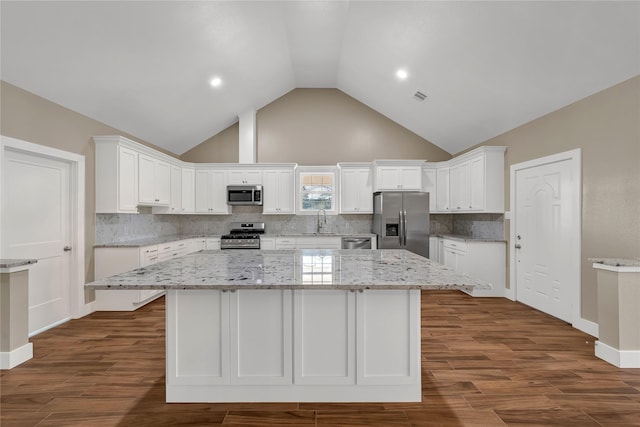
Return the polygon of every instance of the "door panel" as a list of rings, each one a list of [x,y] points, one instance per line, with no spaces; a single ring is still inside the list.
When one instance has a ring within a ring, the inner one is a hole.
[[[572,312],[571,285],[567,276],[567,267],[571,262],[571,255],[578,243],[571,233],[571,199],[570,192],[572,181],[569,160],[516,171],[516,242],[516,272],[517,300],[566,321],[570,321]]]
[[[70,167],[69,163],[29,154],[7,150],[5,160],[5,172],[8,185],[4,185],[5,197],[5,215],[2,228],[5,234],[3,252],[9,258],[34,258],[39,261],[30,269],[29,292],[29,332],[31,333],[68,319],[70,315],[70,294],[69,290],[70,254],[62,249],[70,243]]]

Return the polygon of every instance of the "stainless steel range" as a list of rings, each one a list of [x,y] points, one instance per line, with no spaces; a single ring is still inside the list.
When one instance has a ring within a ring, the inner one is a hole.
[[[231,224],[231,229],[229,234],[221,236],[221,249],[260,249],[260,235],[265,232],[265,223],[261,222],[247,223],[235,222]]]

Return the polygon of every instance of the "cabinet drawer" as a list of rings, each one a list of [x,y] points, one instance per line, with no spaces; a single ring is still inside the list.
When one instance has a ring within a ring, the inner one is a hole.
[[[450,240],[444,239],[443,241],[445,250],[446,249],[450,249],[458,251],[464,252],[466,253],[468,249],[468,242]]]

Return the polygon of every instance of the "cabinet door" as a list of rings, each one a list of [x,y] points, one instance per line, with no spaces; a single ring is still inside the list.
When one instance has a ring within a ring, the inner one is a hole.
[[[279,193],[278,191],[279,200],[278,202],[279,206],[278,213],[285,214],[290,214],[294,213],[294,172],[291,170],[284,170],[279,172],[279,178],[278,185]]]
[[[440,262],[438,258],[438,242],[439,238],[437,237],[430,237],[429,240],[429,258],[431,261]]]
[[[258,170],[228,170],[228,181],[229,185],[259,185],[263,183],[262,171]]]
[[[211,213],[222,214],[229,214],[229,206],[227,203],[227,172],[223,170],[212,170],[210,173],[211,180],[210,187]]]
[[[139,181],[138,185],[139,189],[138,192],[140,204],[157,204],[154,189],[154,181],[155,161],[152,157],[141,154],[139,156]]]
[[[422,171],[420,167],[404,167],[399,169],[399,174],[401,189],[406,190],[413,190],[420,191],[422,186]]]
[[[447,167],[443,167],[436,170],[436,197],[435,210],[439,212],[450,212],[450,169]]]
[[[366,290],[356,295],[356,336],[357,346],[356,350],[357,384],[369,385],[384,384],[412,384],[420,381],[420,311],[420,290]]]
[[[357,213],[373,213],[373,192],[371,170],[368,168],[356,171],[356,183],[358,191],[357,198],[358,202],[357,207]]]
[[[167,383],[178,385],[206,385],[229,384],[229,293],[216,290],[192,290],[177,290],[167,291],[172,294],[167,300],[167,350]]]
[[[340,193],[340,213],[357,213],[359,202],[359,194],[358,169],[346,169],[341,171]]]
[[[138,152],[122,147],[118,147],[118,210],[122,212],[130,212],[137,213],[138,199]]]
[[[260,249],[263,250],[275,250],[276,246],[275,242],[275,238],[267,238],[261,237],[260,240]]]
[[[278,213],[279,191],[279,172],[274,170],[268,170],[263,172],[263,178],[264,182],[263,187],[263,214],[272,213]]]
[[[399,172],[397,167],[392,167],[380,166],[376,168],[376,186],[377,190],[396,190],[401,188],[401,184],[399,178]]]
[[[195,173],[195,213],[211,213],[211,198],[210,171],[202,170],[197,170]]]
[[[230,335],[231,339],[230,356],[230,363],[231,369],[230,376],[232,384],[292,384],[293,369],[292,362],[292,290],[240,290],[230,294]]]
[[[471,210],[484,210],[485,206],[485,160],[484,156],[480,156],[469,161],[470,187],[470,201],[469,205]]]
[[[422,191],[429,193],[429,209],[431,213],[437,211],[436,198],[437,200],[436,172],[436,168],[423,168],[422,173]]]
[[[171,181],[171,165],[162,161],[156,160],[154,168],[154,190],[156,203],[166,205],[170,205]]]
[[[209,250],[220,250],[221,244],[221,239],[219,238],[207,238],[206,241],[206,249]]]
[[[170,208],[169,210],[174,213],[182,213],[182,168],[171,165],[171,183]]]
[[[466,162],[450,167],[450,178],[451,179],[450,188],[451,205],[453,210],[460,211],[470,210],[470,162]]]
[[[326,384],[355,384],[355,310],[355,293],[344,290],[299,290],[294,292],[294,383],[299,384],[317,385]]]
[[[194,212],[195,208],[195,169],[186,169],[182,168],[181,189],[181,211],[184,213],[189,213]]]

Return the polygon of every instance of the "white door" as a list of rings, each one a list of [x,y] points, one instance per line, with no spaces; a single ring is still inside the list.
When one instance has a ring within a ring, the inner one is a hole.
[[[580,247],[579,208],[579,177],[575,170],[575,159],[560,156],[542,163],[514,170],[515,182],[511,181],[515,191],[514,232],[512,238],[515,262],[516,296],[517,300],[553,316],[568,322],[572,322],[579,305],[579,257]]]
[[[29,334],[37,332],[62,322],[70,318],[70,273],[71,263],[69,251],[65,251],[64,247],[70,245],[70,163],[7,149],[5,159],[4,211],[3,232],[3,254],[9,258],[21,258],[38,259],[37,263],[29,271]]]

